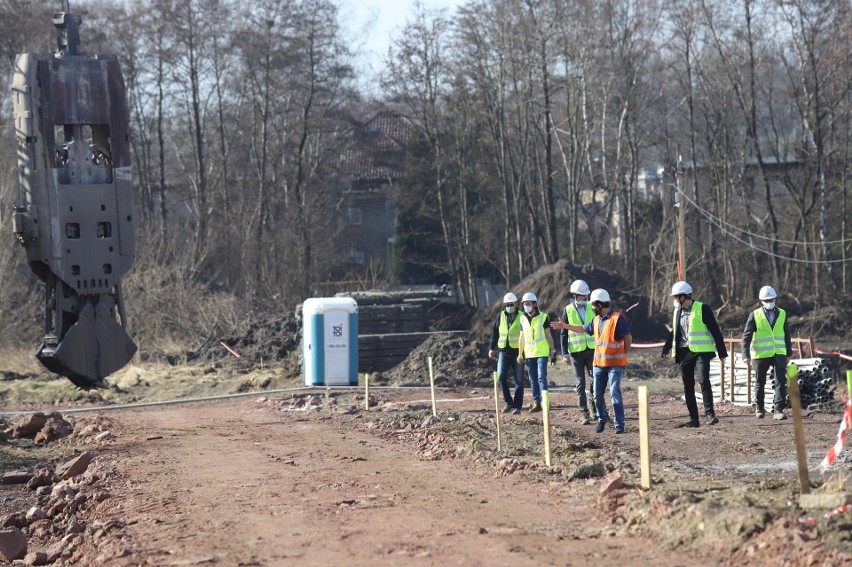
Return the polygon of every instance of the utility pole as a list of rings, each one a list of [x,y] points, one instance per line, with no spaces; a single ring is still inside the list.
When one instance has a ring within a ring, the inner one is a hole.
[[[675,199],[675,204],[678,208],[677,227],[678,249],[678,276],[680,281],[686,281],[686,260],[685,247],[684,224],[684,202],[682,190],[682,157],[678,153],[675,169],[676,192]]]

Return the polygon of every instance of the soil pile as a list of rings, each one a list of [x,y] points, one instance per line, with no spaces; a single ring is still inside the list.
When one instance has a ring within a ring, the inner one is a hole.
[[[428,357],[432,358],[436,386],[481,386],[490,384],[490,368],[487,359],[483,353],[485,346],[481,342],[449,333],[435,333],[409,354],[404,361],[389,371],[377,376],[378,383],[397,386],[429,385],[429,376]]]

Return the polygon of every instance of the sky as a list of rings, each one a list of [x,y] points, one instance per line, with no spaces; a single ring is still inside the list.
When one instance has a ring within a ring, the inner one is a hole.
[[[369,76],[375,76],[381,71],[392,37],[398,36],[407,21],[413,19],[415,0],[340,0],[340,18],[348,37],[352,38],[351,50],[361,54],[356,65],[357,70]],[[427,10],[440,10],[447,14],[451,13],[457,5],[461,4],[461,0],[420,0]]]

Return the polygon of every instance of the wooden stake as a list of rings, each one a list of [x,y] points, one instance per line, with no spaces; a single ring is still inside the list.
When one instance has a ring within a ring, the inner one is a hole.
[[[499,401],[498,394],[498,373],[494,371],[494,391],[495,407],[497,430],[497,446],[498,452],[502,450],[501,435],[501,430]]]
[[[433,413],[433,416],[437,417],[436,403],[435,396],[435,388],[432,357],[430,356],[428,359],[428,365],[430,381],[431,397]]]
[[[369,410],[369,384],[370,374],[366,372],[365,377],[365,410]]]
[[[725,382],[724,378],[725,374],[725,359],[720,359],[720,402],[725,400]],[[733,398],[729,401],[733,402]]]
[[[544,432],[545,452],[545,462],[546,466],[551,466],[551,452],[550,433],[549,410],[550,405],[549,390],[542,390],[542,397],[543,423]]]
[[[852,399],[852,370],[848,370],[847,373],[847,381],[848,395],[849,399]]]
[[[751,386],[752,382],[751,369],[751,364],[750,359],[746,361],[747,371],[747,389],[746,387],[747,395],[747,403],[750,407],[752,398],[751,395]],[[763,408],[758,408],[761,409]]]
[[[800,485],[800,494],[808,494],[810,490],[804,432],[801,411],[801,407],[800,394],[798,382],[798,370],[797,366],[793,364],[787,368],[788,388],[788,392],[792,408],[792,412],[798,465],[798,473]]]
[[[649,390],[647,386],[638,386],[639,418],[640,456],[641,485],[643,489],[650,489],[651,485],[650,462],[650,446],[649,423]]]

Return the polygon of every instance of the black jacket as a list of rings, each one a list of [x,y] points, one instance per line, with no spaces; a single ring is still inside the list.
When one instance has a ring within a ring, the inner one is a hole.
[[[716,348],[716,353],[712,352],[697,353],[703,358],[712,359],[718,353],[721,358],[727,358],[728,354],[722,333],[715,318],[713,311],[706,303],[702,303],[702,319],[704,323],[713,337]],[[668,334],[662,350],[662,354],[667,354],[672,350],[674,334],[681,332],[679,323],[675,328],[673,333]],[[682,349],[675,349],[675,362],[679,362],[689,351]]]

